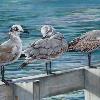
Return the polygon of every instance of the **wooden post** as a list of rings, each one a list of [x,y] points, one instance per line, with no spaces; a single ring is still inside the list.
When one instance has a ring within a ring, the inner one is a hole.
[[[41,81],[37,80],[33,82],[33,100],[40,100],[40,82]]]

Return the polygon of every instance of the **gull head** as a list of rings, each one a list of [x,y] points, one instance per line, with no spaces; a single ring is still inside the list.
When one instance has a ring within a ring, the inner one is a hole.
[[[43,38],[50,37],[55,34],[55,29],[50,25],[45,25],[41,27],[41,32],[43,36]]]
[[[11,29],[10,27],[10,32],[16,34],[20,35],[18,34],[22,33],[29,33],[28,30],[23,27],[24,26],[18,25],[12,25]]]
[[[24,32],[24,30],[21,25],[14,25],[10,28],[10,32]]]

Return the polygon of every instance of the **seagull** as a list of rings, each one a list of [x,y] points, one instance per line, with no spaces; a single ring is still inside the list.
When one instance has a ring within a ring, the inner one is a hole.
[[[24,32],[24,30],[21,25],[14,25],[10,28],[9,33],[9,39],[10,40],[6,41],[0,45],[0,64],[1,70],[2,82],[6,83],[4,84],[9,84],[7,80],[5,80],[4,73],[5,71],[4,66],[15,62],[16,61],[17,61],[21,54],[22,50],[22,42],[20,38],[20,33],[25,32],[26,33],[26,29]]]
[[[71,51],[79,51],[88,53],[88,66],[91,68],[96,68],[93,66],[91,66],[91,53],[97,49],[99,49],[100,47],[100,30],[94,30],[87,32],[83,35],[79,37],[78,37],[69,43],[69,48],[68,46],[70,52]]]
[[[46,66],[46,70],[47,74],[52,74],[51,66],[51,62],[52,60],[57,58],[65,52],[68,48],[68,44],[63,35],[63,34],[60,33],[55,31],[55,29],[50,25],[44,25],[44,27],[43,25],[41,29],[42,37],[42,38],[36,41],[35,41],[24,50],[23,52],[26,56],[24,63],[21,65],[21,69],[22,68],[33,62],[38,61],[36,60],[40,60],[44,61]],[[49,68],[48,66],[49,64]]]

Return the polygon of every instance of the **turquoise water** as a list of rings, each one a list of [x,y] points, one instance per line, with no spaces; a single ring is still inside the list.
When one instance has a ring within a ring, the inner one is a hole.
[[[30,43],[36,39],[38,39],[41,37],[40,28],[41,26],[45,24],[49,24],[53,26],[57,29],[56,30],[64,34],[65,37],[68,42],[76,37],[81,35],[81,34],[90,30],[96,29],[100,29],[100,0],[83,0],[85,1],[79,0],[0,0],[0,43],[8,39],[8,35],[7,33],[11,25],[16,24],[20,24],[25,26],[29,29],[30,33],[31,34],[27,35],[26,34],[21,37],[23,41],[23,48],[24,48]],[[87,56],[86,54],[78,53],[65,53],[64,55],[52,62],[52,67],[53,71],[61,70],[65,70],[70,68],[79,67],[86,65],[87,65]],[[20,70],[18,70],[19,65],[22,63],[23,59],[20,59],[16,62],[6,67],[6,71],[5,76],[6,74],[7,78],[14,78],[38,74],[45,73],[45,70],[44,63],[39,62],[32,64],[30,64],[27,68]],[[72,97],[63,95],[63,98],[62,96],[58,97],[53,97],[52,100],[82,100],[84,99],[83,94],[83,92],[74,92],[76,93],[75,95],[71,94],[71,96]],[[100,62],[100,51],[97,51],[93,53],[92,58],[92,63],[95,64]],[[82,93],[81,95],[79,94]]]
[[[44,98],[41,100],[84,100],[83,93],[83,91],[78,90],[80,91],[75,91],[72,93],[64,94],[56,96],[48,97],[49,98]]]

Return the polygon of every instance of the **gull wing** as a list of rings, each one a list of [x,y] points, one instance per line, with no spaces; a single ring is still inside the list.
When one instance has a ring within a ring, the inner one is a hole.
[[[91,40],[86,40],[88,41],[82,40],[84,41],[79,41],[75,46],[74,44],[73,49],[77,51],[87,52],[91,52],[99,48],[100,46],[100,40],[93,40],[95,41]]]
[[[7,63],[14,60],[17,56],[18,55],[16,51],[17,49],[17,47],[12,43],[10,43],[10,39],[9,41],[7,41],[0,45],[0,64],[5,63]]]
[[[51,38],[40,39],[32,44],[31,46],[27,48],[24,52],[25,53],[27,57],[25,58],[30,59],[30,57],[33,59],[48,59],[57,57],[57,56],[65,51],[65,49],[69,48],[68,47],[67,43],[64,38],[63,35],[59,34],[56,34],[50,37]]]
[[[87,52],[91,52],[99,48],[100,48],[100,40],[85,40],[87,41],[83,40],[81,40],[75,43],[73,43],[69,45],[69,49],[67,50],[71,51],[75,51],[78,52],[76,51]]]
[[[94,30],[86,33],[82,36],[75,39],[69,43],[69,51],[78,51],[87,52],[91,52],[100,47],[100,30]]]
[[[5,53],[8,52],[12,52],[13,48],[13,43],[10,43],[10,40],[9,40],[5,42],[0,45],[0,53],[5,52]]]
[[[0,54],[2,52],[6,52],[4,53],[8,52],[8,53],[12,52],[12,48],[14,47],[7,47],[0,45]]]

